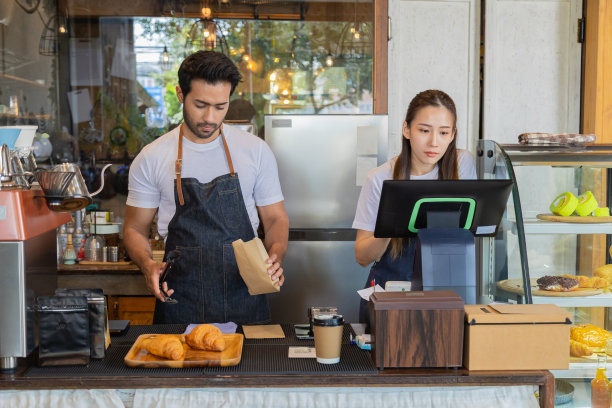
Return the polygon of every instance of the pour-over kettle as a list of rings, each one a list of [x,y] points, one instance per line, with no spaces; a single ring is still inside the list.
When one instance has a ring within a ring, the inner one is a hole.
[[[49,208],[55,211],[62,212],[72,212],[77,211],[86,207],[92,203],[92,197],[101,192],[104,187],[104,179],[103,175],[111,164],[105,165],[101,172],[101,187],[93,193],[89,193],[79,167],[74,163],[62,163],[53,167],[51,171],[40,171],[35,174],[45,194]],[[69,181],[60,194],[49,191],[49,185],[43,185],[42,180],[44,180],[46,173],[72,173],[73,177]]]

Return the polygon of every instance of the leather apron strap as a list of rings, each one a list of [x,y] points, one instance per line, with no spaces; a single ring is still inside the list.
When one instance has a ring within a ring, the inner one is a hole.
[[[182,207],[184,204],[184,199],[181,184],[182,160],[182,147],[183,131],[184,123],[180,125],[178,145],[178,150],[177,159],[175,163],[175,172],[177,184],[177,191],[178,195],[179,203]],[[233,164],[226,140],[224,136],[223,129],[223,123],[219,129],[230,172],[231,176],[235,178],[236,174],[234,170]]]

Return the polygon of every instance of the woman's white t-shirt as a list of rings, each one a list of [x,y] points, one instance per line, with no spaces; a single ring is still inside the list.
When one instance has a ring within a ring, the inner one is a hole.
[[[392,158],[382,165],[373,170],[368,174],[367,179],[361,190],[357,206],[356,214],[351,228],[374,232],[379,205],[383,181],[392,179],[393,168],[396,158]],[[468,151],[461,149],[457,149],[457,161],[458,165],[459,179],[476,179],[477,176],[473,158]],[[438,179],[438,164],[432,171],[426,174],[418,176],[411,175],[411,180],[433,180]]]
[[[159,208],[158,217],[158,229],[161,236],[166,238],[168,225],[176,210],[174,194],[175,162],[177,158],[179,126],[143,148],[130,167],[129,176],[129,191],[126,204],[131,206],[143,208]],[[235,171],[237,172],[245,205],[255,234],[259,224],[256,206],[264,206],[283,201],[276,160],[269,146],[262,140],[256,136],[229,125],[224,125],[223,129]],[[207,183],[219,176],[229,173],[229,169],[221,138],[219,137],[212,142],[204,144],[196,144],[183,137],[182,168],[181,178],[195,178],[201,183]]]

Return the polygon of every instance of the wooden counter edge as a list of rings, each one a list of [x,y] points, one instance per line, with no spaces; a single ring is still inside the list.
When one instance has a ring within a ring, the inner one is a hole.
[[[420,375],[413,371],[395,370],[391,372],[382,371],[375,375],[369,374],[345,374],[323,375],[318,374],[248,375],[231,373],[209,374],[200,376],[172,377],[93,376],[89,377],[23,377],[24,368],[13,374],[0,374],[0,390],[65,389],[99,389],[118,388],[125,389],[148,388],[196,388],[219,387],[237,388],[278,387],[376,387],[401,386],[405,387],[422,386],[498,386],[535,385],[539,387],[540,407],[554,407],[554,376],[548,371],[493,371],[450,374],[451,373]]]

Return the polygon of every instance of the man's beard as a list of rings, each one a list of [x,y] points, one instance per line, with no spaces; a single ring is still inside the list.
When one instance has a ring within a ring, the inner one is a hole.
[[[214,135],[219,128],[221,124],[210,123],[206,122],[197,123],[189,116],[183,107],[183,112],[184,122],[195,136],[201,139],[208,139]],[[197,128],[200,126],[206,126],[211,125],[215,127],[211,131],[207,132],[202,132]]]

